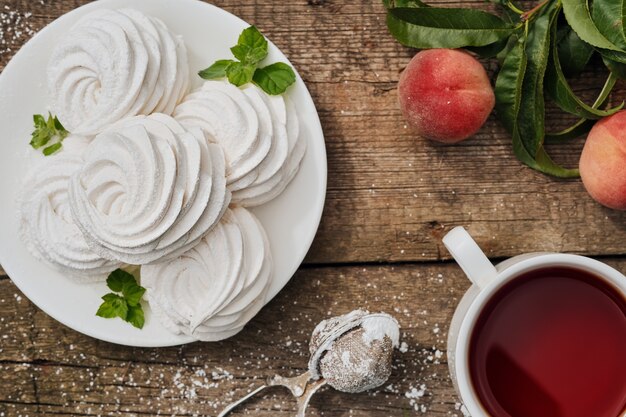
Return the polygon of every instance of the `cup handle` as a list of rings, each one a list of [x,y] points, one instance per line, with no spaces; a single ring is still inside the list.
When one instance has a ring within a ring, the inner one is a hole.
[[[470,235],[464,228],[459,226],[453,229],[443,237],[443,242],[445,246],[467,276],[469,280],[480,288],[483,288],[495,279],[497,275],[496,269]]]

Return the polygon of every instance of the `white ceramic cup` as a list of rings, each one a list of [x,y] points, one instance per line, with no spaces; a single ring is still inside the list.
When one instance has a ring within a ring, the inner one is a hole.
[[[464,228],[458,227],[448,233],[443,239],[443,243],[473,284],[461,300],[451,322],[448,337],[448,364],[453,383],[465,406],[472,417],[491,417],[481,404],[471,381],[468,359],[470,339],[476,322],[485,305],[503,285],[522,274],[533,270],[557,266],[570,267],[589,272],[603,279],[626,297],[626,277],[616,270],[601,262],[578,255],[551,253],[532,253],[514,257],[494,266]]]

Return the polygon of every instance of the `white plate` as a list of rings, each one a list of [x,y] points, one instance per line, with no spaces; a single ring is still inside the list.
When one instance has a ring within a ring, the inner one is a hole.
[[[33,37],[15,56],[0,75],[0,202],[0,264],[23,293],[40,308],[55,319],[80,332],[99,339],[124,345],[153,347],[177,345],[190,342],[191,338],[172,335],[148,312],[145,326],[141,331],[121,321],[96,317],[95,313],[107,289],[105,284],[79,285],[34,258],[19,239],[16,200],[22,179],[35,158],[42,158],[41,154],[31,149],[29,145],[33,114],[47,112],[50,101],[46,90],[45,73],[50,54],[57,41],[82,16],[96,9],[132,7],[163,20],[173,32],[182,35],[188,48],[191,68],[194,72],[206,67],[216,60],[231,57],[229,48],[236,43],[239,33],[250,24],[217,7],[193,0],[101,0],[81,7],[59,18]],[[291,87],[289,93],[297,106],[304,136],[308,142],[308,148],[300,172],[281,196],[268,204],[253,210],[265,227],[271,243],[274,266],[273,283],[268,295],[267,302],[280,291],[296,271],[309,249],[320,221],[326,190],[326,155],[323,134],[315,106],[302,79],[298,76],[296,85]],[[288,60],[271,42],[268,62]],[[198,76],[192,76],[196,86],[202,83]]]

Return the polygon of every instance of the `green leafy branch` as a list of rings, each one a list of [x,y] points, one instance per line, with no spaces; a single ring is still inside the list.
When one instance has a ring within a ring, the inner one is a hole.
[[[497,57],[500,63],[495,85],[496,115],[511,135],[515,155],[521,162],[538,171],[561,178],[570,178],[579,176],[578,170],[561,167],[550,158],[543,145],[546,141],[562,143],[566,140],[588,133],[596,120],[614,114],[622,109],[624,104],[606,108],[612,90],[618,78],[626,79],[626,0],[594,0],[591,6],[589,0],[543,0],[526,12],[509,0],[490,0],[502,7],[504,18],[481,10],[460,8],[436,8],[415,0],[382,0],[387,9],[387,25],[391,34],[403,45],[418,48],[465,48],[485,58]],[[594,104],[588,104],[576,95],[570,86],[568,77],[579,75],[597,53],[611,73]],[[559,132],[546,132],[545,97],[552,99],[562,110],[580,118],[575,124]]]
[[[38,149],[43,148],[43,154],[47,156],[51,155],[61,149],[63,140],[70,134],[63,126],[56,116],[52,116],[49,112],[47,120],[42,114],[37,114],[33,116],[34,128],[31,139],[30,144],[34,149]]]
[[[238,87],[253,82],[269,95],[278,95],[284,93],[296,80],[295,72],[289,65],[279,62],[261,68],[257,66],[268,56],[268,42],[255,26],[250,26],[240,34],[237,45],[231,48],[231,52],[237,60],[226,59],[217,61],[209,67],[199,72],[200,77],[207,80],[222,78],[226,77],[230,83]]]
[[[137,281],[133,275],[121,269],[117,269],[108,276],[106,281],[107,285],[113,292],[107,294],[102,297],[103,302],[96,313],[97,316],[105,318],[113,318],[118,317],[139,329],[143,328],[145,322],[145,318],[143,308],[140,302],[146,290],[137,283]]]

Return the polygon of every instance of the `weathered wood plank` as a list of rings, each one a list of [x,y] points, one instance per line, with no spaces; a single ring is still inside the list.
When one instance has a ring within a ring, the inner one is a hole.
[[[406,129],[398,111],[395,87],[400,72],[414,52],[397,44],[386,32],[383,9],[378,1],[342,2],[337,0],[253,1],[220,0],[214,3],[259,26],[290,58],[304,78],[316,102],[325,131],[329,166],[329,187],[324,219],[307,263],[426,261],[448,258],[439,238],[452,226],[466,224],[491,257],[502,257],[527,251],[556,250],[593,254],[625,254],[626,215],[603,209],[591,201],[578,181],[554,181],[522,167],[512,155],[508,136],[492,117],[477,137],[452,148],[425,143]],[[141,349],[116,346],[85,337],[57,323],[26,300],[0,270],[0,416],[215,415],[224,402],[240,395],[276,372],[292,376],[306,368],[308,336],[320,319],[361,307],[392,312],[400,319],[408,351],[396,355],[391,386],[375,393],[352,396],[326,391],[314,400],[311,415],[384,417],[411,415],[444,416],[462,415],[447,375],[446,358],[435,353],[445,351],[445,335],[451,314],[467,283],[453,264],[424,263],[394,266],[310,267],[300,271],[294,280],[239,337],[219,344],[197,343],[178,348]],[[0,0],[0,70],[31,34],[64,13],[86,2],[81,0]],[[280,391],[250,406],[248,414],[258,416],[293,416],[293,403]],[[592,98],[605,74],[598,61],[574,86],[583,97]],[[556,160],[575,165],[582,141],[571,147],[554,148]],[[551,107],[548,118],[555,129],[566,126],[569,120]],[[432,1],[449,6],[487,7],[482,0],[462,2]],[[418,393],[424,383],[426,392],[412,403],[406,394]],[[625,86],[621,83],[612,101],[624,98]],[[608,262],[626,271],[626,259]],[[492,73],[496,64],[486,63]]]
[[[8,280],[0,282],[0,401],[0,412],[13,417],[26,410],[33,415],[175,415],[179,416],[212,415],[227,401],[240,396],[264,379],[276,373],[294,375],[306,368],[308,339],[313,328],[321,319],[363,307],[375,311],[384,310],[396,315],[402,327],[402,341],[406,343],[406,353],[396,352],[393,376],[384,389],[361,395],[349,395],[328,391],[315,398],[311,415],[338,416],[403,416],[406,409],[410,415],[446,416],[460,415],[458,401],[448,377],[445,351],[447,326],[457,302],[468,285],[460,270],[453,263],[385,266],[302,269],[283,292],[238,337],[217,344],[197,343],[180,347],[157,349],[128,348],[97,341],[68,329],[31,305]],[[268,397],[252,404],[250,414],[257,416],[293,416],[293,403],[278,390]],[[626,270],[626,259],[607,261],[622,271]],[[414,391],[425,390],[425,394],[412,400],[405,395]]]
[[[0,410],[8,416],[18,415],[25,408],[33,415],[141,415],[214,415],[223,402],[239,396],[265,378],[277,373],[295,375],[307,366],[309,336],[316,323],[330,315],[345,313],[359,307],[387,311],[395,315],[401,323],[406,353],[396,352],[393,376],[386,388],[373,393],[351,396],[329,391],[314,400],[312,415],[403,416],[405,410],[411,410],[410,415],[419,415],[405,394],[426,384],[424,397],[416,398],[418,408],[423,405],[431,416],[455,415],[456,400],[448,377],[444,352],[446,326],[458,298],[467,285],[456,266],[449,264],[421,266],[317,268],[300,271],[285,291],[264,310],[242,334],[229,341],[215,344],[197,343],[181,347],[158,349],[127,348],[97,341],[68,329],[41,312],[22,296],[9,280],[0,282],[0,384]],[[293,415],[293,403],[279,390],[274,395],[253,404],[254,416]]]
[[[395,86],[400,72],[414,52],[397,44],[386,32],[383,9],[379,2],[297,1],[284,3],[267,0],[243,3],[232,0],[214,2],[257,25],[290,57],[308,84],[319,110],[326,136],[329,168],[328,196],[322,224],[307,263],[434,260],[447,257],[438,240],[444,231],[455,225],[468,225],[478,240],[494,256],[509,256],[520,251],[541,250],[560,250],[589,254],[625,254],[626,214],[604,209],[590,199],[579,181],[561,181],[548,178],[521,166],[513,156],[508,136],[492,117],[475,138],[456,146],[437,146],[419,139],[406,128],[398,110]],[[45,5],[19,0],[3,2],[19,14],[34,13],[23,20],[35,30],[83,1],[45,1]],[[575,87],[586,97],[592,97],[605,73],[597,61]],[[583,142],[579,141],[573,146],[563,146],[553,149],[556,159],[575,166]],[[565,126],[570,120],[551,108],[549,119],[554,128]],[[0,53],[0,64],[5,64],[15,49],[29,36],[22,34],[8,52]],[[486,7],[483,1],[439,2],[450,6],[466,5]],[[624,85],[620,87],[613,100],[624,97]]]
[[[274,373],[294,375],[306,368],[308,339],[313,328],[322,319],[363,307],[375,311],[384,310],[396,315],[402,327],[402,341],[406,343],[406,353],[396,352],[393,377],[383,389],[362,395],[350,395],[327,391],[315,399],[311,415],[382,417],[412,415],[443,416],[460,415],[458,401],[448,377],[445,351],[447,326],[457,302],[468,285],[459,268],[451,263],[328,268],[309,268],[300,271],[283,292],[239,335],[231,340],[215,344],[197,343],[180,347],[157,349],[128,348],[97,341],[68,329],[41,312],[22,296],[9,280],[0,282],[0,403],[0,411],[11,417],[27,409],[33,415],[214,415],[225,402],[238,397]],[[249,413],[256,416],[293,416],[293,403],[279,390],[268,397],[252,404]],[[626,258],[607,262],[622,271],[626,270]],[[425,392],[413,402],[405,395],[421,391]]]

